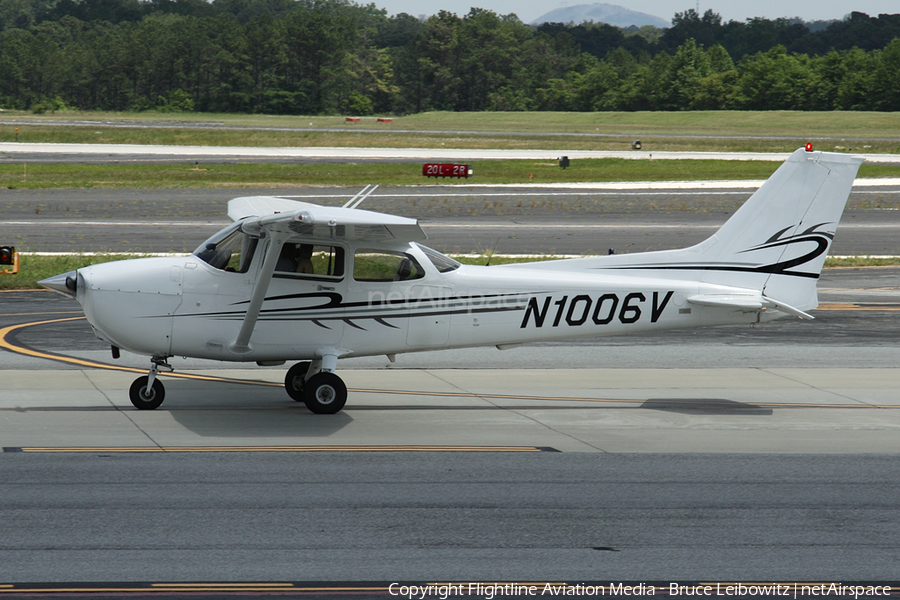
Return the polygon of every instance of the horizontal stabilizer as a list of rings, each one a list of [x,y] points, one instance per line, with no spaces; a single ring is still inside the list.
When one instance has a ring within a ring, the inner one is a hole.
[[[762,295],[726,294],[720,295],[710,294],[708,295],[697,295],[686,298],[689,303],[699,306],[722,308],[729,308],[748,312],[759,311],[771,308],[805,320],[813,320],[813,316],[794,307]]]
[[[697,295],[686,298],[692,304],[700,306],[729,308],[752,311],[757,310],[761,310],[765,306],[761,295]]]

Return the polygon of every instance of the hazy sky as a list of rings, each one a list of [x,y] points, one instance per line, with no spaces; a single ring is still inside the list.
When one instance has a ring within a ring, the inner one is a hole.
[[[817,20],[840,19],[854,10],[874,16],[883,13],[900,14],[900,2],[896,0],[752,0],[700,0],[699,5],[701,14],[709,8],[721,15],[724,21],[733,20],[741,21],[753,17],[777,18],[798,16],[808,21]],[[500,14],[515,13],[523,21],[527,23],[556,8],[598,2],[603,0],[365,0],[362,4],[371,1],[391,14],[403,12],[416,16],[423,14],[431,15],[445,9],[461,16],[466,14],[472,6],[488,9]],[[697,0],[629,0],[625,1],[605,0],[609,4],[617,4],[626,8],[650,14],[668,20],[677,12],[697,7]]]

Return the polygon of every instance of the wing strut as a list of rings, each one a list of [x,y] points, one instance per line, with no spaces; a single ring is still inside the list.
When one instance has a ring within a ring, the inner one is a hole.
[[[254,329],[278,259],[284,244],[291,234],[289,230],[284,231],[267,228],[270,240],[262,267],[253,290],[248,308],[236,340],[228,347],[233,353],[244,354],[251,350],[249,342]]]
[[[355,209],[377,189],[379,185],[370,186],[372,184],[368,185],[350,200],[342,206],[342,208]]]

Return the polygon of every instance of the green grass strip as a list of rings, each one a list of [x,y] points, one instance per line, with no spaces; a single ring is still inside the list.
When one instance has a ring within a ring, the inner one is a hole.
[[[0,188],[11,189],[180,188],[229,188],[284,187],[331,185],[354,186],[375,183],[386,185],[465,184],[469,183],[504,184],[642,181],[757,180],[767,178],[780,164],[776,162],[704,160],[675,160],[581,159],[572,161],[569,169],[561,169],[555,161],[523,160],[482,161],[473,163],[474,177],[469,179],[431,178],[422,176],[420,163],[302,164],[256,163],[194,165],[193,161],[176,164],[0,164]],[[900,165],[863,164],[859,177],[900,177]]]

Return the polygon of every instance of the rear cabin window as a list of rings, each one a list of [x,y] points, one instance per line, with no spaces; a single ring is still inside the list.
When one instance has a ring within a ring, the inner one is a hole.
[[[457,269],[462,265],[459,262],[435,250],[420,244],[416,244],[433,264],[440,273],[447,273]]]
[[[354,259],[353,276],[355,280],[369,282],[387,282],[413,280],[424,277],[424,270],[414,257],[407,253],[370,249],[359,249],[355,252]]]
[[[340,247],[310,244],[286,243],[282,248],[275,269],[276,273],[287,273],[303,275],[334,277],[342,277],[344,273],[344,249]]]

